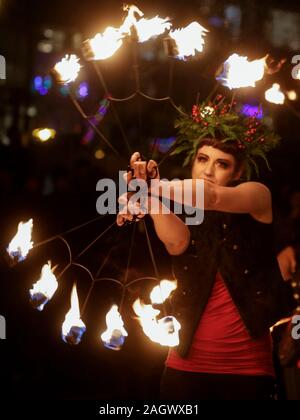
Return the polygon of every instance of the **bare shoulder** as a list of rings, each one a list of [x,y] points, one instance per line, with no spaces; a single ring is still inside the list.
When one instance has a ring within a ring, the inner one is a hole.
[[[253,193],[260,194],[265,196],[269,196],[271,199],[271,193],[268,187],[265,185],[259,182],[249,181],[250,182],[246,182],[242,183],[235,187],[236,188],[242,191],[243,190],[244,191],[252,194]]]
[[[252,211],[249,211],[249,214],[256,220],[260,222],[268,224],[272,222],[273,218],[272,209],[272,197],[269,188],[265,185],[259,182],[245,182],[236,187],[242,191],[243,191],[243,194],[247,194],[250,199],[255,201],[255,205],[252,207]]]
[[[227,187],[217,186],[215,189],[215,196],[216,198],[212,209],[214,210],[235,213],[248,213],[257,220],[266,223],[272,223],[272,202],[270,190],[263,184],[258,182],[246,182],[234,187]]]

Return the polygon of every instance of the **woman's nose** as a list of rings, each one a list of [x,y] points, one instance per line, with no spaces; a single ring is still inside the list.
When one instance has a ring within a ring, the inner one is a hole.
[[[208,163],[205,168],[204,171],[205,175],[209,176],[213,175],[213,164]]]

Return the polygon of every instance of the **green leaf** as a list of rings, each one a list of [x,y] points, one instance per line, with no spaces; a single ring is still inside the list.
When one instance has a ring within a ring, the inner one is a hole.
[[[189,163],[192,157],[193,153],[189,153],[186,157],[183,163],[183,167],[187,166]]]
[[[208,133],[212,136],[210,137],[215,138],[215,129],[211,126],[208,127]]]
[[[263,150],[259,149],[255,149],[252,151],[252,155],[260,156],[264,161],[265,161],[266,165],[271,172],[271,168],[268,161],[266,156]]]
[[[249,156],[248,158],[251,163],[253,166],[255,170],[256,175],[259,176],[259,171],[258,166],[255,161],[254,159]]]

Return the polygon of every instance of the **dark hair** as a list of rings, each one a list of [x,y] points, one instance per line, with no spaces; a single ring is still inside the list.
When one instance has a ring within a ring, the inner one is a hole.
[[[198,153],[199,148],[206,145],[209,146],[213,147],[225,153],[231,154],[235,159],[236,164],[235,171],[236,172],[242,169],[245,163],[246,159],[244,154],[242,151],[238,150],[236,146],[232,144],[224,143],[217,139],[210,138],[206,138],[202,140],[201,140],[198,146],[197,151]],[[196,156],[196,155],[195,154],[192,164],[193,166]]]

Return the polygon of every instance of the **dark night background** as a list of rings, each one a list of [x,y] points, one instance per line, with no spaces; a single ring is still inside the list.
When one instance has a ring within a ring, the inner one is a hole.
[[[110,108],[98,126],[122,156],[117,158],[97,135],[89,134],[89,127],[72,105],[69,99],[49,77],[51,68],[67,53],[73,53],[82,58],[81,46],[83,41],[110,26],[120,27],[123,16],[122,1],[87,0],[82,2],[68,0],[36,1],[0,0],[0,54],[6,59],[6,80],[0,80],[0,247],[2,255],[20,220],[34,219],[33,240],[38,242],[96,217],[96,182],[103,177],[117,178],[117,171],[127,167],[128,151],[123,141],[122,134]],[[7,340],[0,340],[1,368],[1,382],[6,384],[7,395],[20,399],[157,399],[160,377],[167,350],[147,339],[134,319],[131,305],[136,296],[146,296],[153,286],[150,280],[129,289],[122,313],[128,336],[121,351],[114,352],[103,347],[99,334],[105,330],[105,315],[113,303],[119,303],[121,295],[119,288],[108,282],[99,282],[93,291],[84,318],[87,330],[80,345],[72,347],[61,341],[60,328],[70,304],[69,299],[73,282],[77,280],[80,303],[85,299],[90,280],[81,270],[71,269],[61,278],[57,292],[41,314],[31,307],[28,300],[28,291],[39,275],[42,265],[49,260],[63,267],[67,261],[67,252],[58,240],[32,250],[25,262],[8,269],[1,255],[0,278],[0,314],[6,317]],[[264,91],[277,81],[284,91],[295,90],[300,95],[300,81],[292,79],[292,57],[300,54],[300,5],[299,1],[218,0],[176,1],[134,1],[147,17],[160,16],[173,18],[173,27],[183,27],[195,19],[209,30],[203,53],[183,63],[167,56],[161,37],[138,46],[138,59],[142,91],[155,97],[169,96],[189,110],[197,98],[204,99],[215,86],[214,74],[225,59],[234,52],[256,59],[270,53],[276,60],[285,57],[287,61],[279,74],[266,76],[256,87],[239,90],[236,99],[240,104],[263,105],[264,111],[283,139],[280,148],[271,155],[272,173],[261,167],[262,179],[272,190],[275,200],[286,217],[292,213],[298,217],[300,184],[299,170],[300,152],[299,125],[300,100],[288,102],[293,111],[287,106],[272,105],[264,100]],[[147,157],[153,155],[159,161],[174,135],[173,123],[176,113],[170,105],[137,99],[115,105],[132,152],[139,149]],[[124,280],[132,226],[119,229],[114,227],[95,244],[79,261],[95,273],[111,248],[113,253],[102,274]],[[100,64],[111,95],[124,98],[135,90],[132,63],[132,44],[128,39],[113,57]],[[105,95],[91,64],[81,60],[84,65],[74,89],[82,82],[88,82],[88,96],[77,99],[88,115],[95,114]],[[154,274],[141,222],[137,230],[128,280]],[[67,236],[75,256],[115,219],[108,216],[78,231]],[[171,278],[170,261],[162,246],[152,233],[151,238],[161,278]],[[170,158],[161,166],[161,175],[170,178],[185,176],[180,159]],[[32,130],[41,127],[52,127],[58,132],[54,140],[42,144],[32,138]],[[169,90],[169,69],[173,59],[173,80]],[[44,79],[43,89],[37,89],[37,76]],[[232,92],[220,86],[219,91],[231,98]]]

